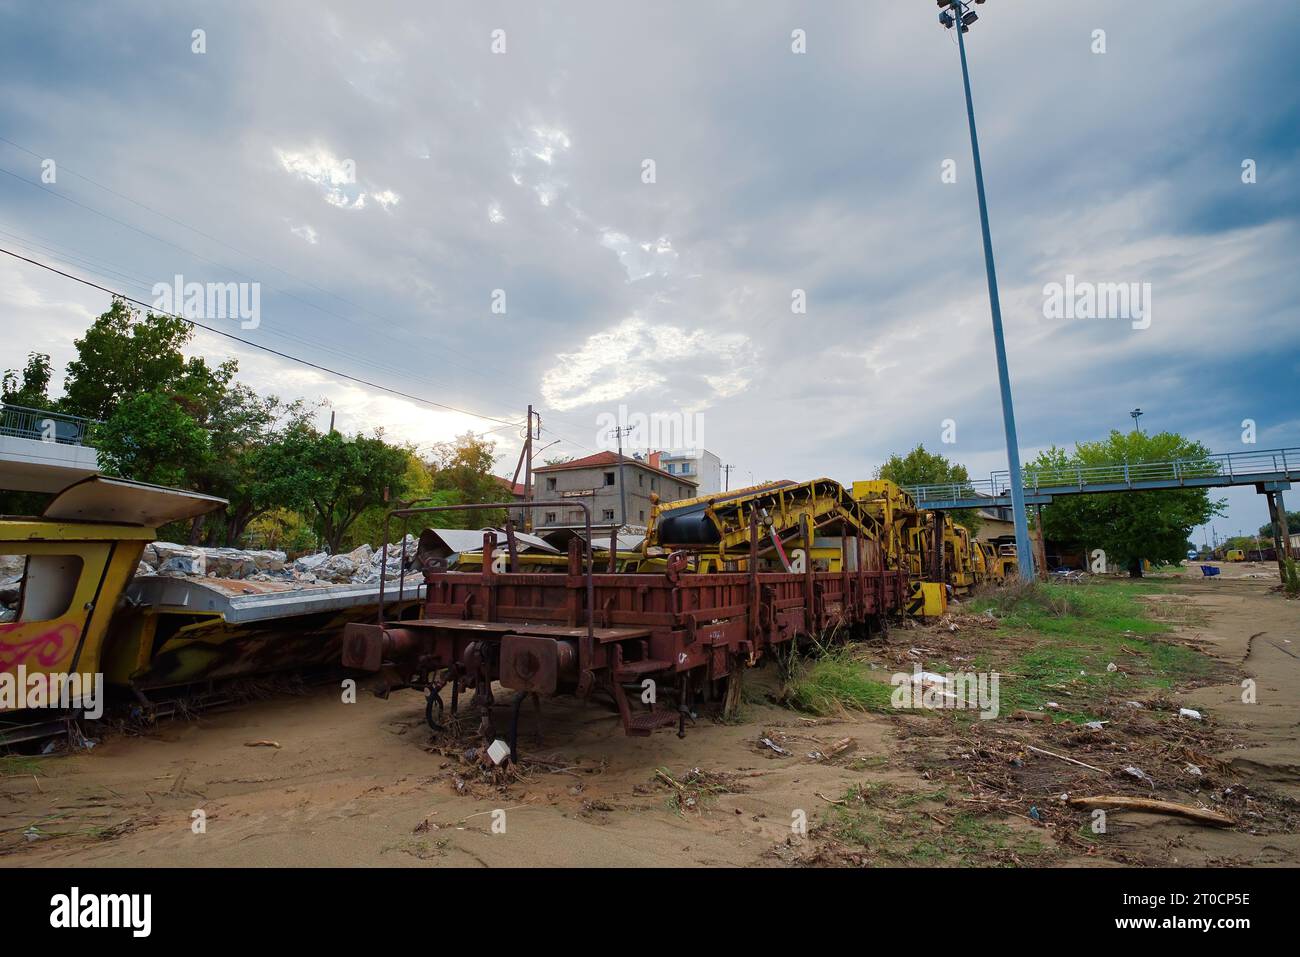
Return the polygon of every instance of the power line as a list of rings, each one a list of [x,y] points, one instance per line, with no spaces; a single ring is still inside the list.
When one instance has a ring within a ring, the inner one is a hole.
[[[392,319],[348,298],[328,290],[268,261],[106,185],[64,165],[59,165],[58,170],[73,175],[91,185],[195,234],[276,271],[303,285],[351,306],[372,317],[392,325],[398,325]],[[223,263],[203,256],[167,239],[131,224],[42,184],[28,179],[0,166],[0,172],[33,187],[174,249],[247,279],[252,277]],[[448,363],[458,368],[491,381],[495,381],[480,369],[474,357],[450,347],[444,340],[421,335],[420,338],[436,345],[441,352],[460,357],[470,364]],[[351,318],[268,284],[267,288],[325,314],[350,323]],[[0,141],[37,159],[43,159],[43,154],[1,136]],[[370,362],[365,363],[373,368],[400,374],[400,370]],[[354,358],[330,349],[323,350],[337,355]],[[315,342],[316,348],[325,348]]]
[[[444,404],[336,370],[229,333],[184,316],[159,310],[153,305],[35,259],[20,254],[0,246],[0,253],[36,266],[63,277],[140,306],[156,314],[167,315],[185,322],[192,326],[286,360],[341,378],[407,399],[445,410],[511,426],[518,423]]]
[[[196,252],[186,247],[134,225],[63,193],[28,179],[1,166],[0,173],[141,235],[163,245],[169,246],[195,259],[226,271],[236,276],[253,282],[253,277],[244,271]],[[345,322],[354,322],[352,318],[273,285],[262,283],[270,291],[295,301],[307,307]],[[391,319],[334,294],[248,253],[240,253],[256,261],[264,263],[296,281],[355,306],[362,311],[387,323],[395,324]],[[157,214],[239,253],[238,249],[161,213]],[[444,352],[449,352],[473,362],[472,358],[449,347],[445,343],[422,336],[426,340],[434,343]],[[110,192],[153,212],[151,208],[106,187],[100,187]],[[482,377],[482,372],[474,367],[450,363]],[[372,367],[396,372],[397,370],[368,362]],[[82,176],[88,182],[95,182]]]
[[[364,313],[387,323],[394,323],[391,319],[345,297],[331,292],[268,261],[163,212],[68,167],[61,165],[59,169],[165,220],[274,270],[325,295],[352,306]],[[251,280],[247,273],[210,258],[109,214],[40,183],[27,179],[13,171],[0,167],[0,172],[12,178],[164,245],[169,246],[199,260]],[[442,408],[452,408],[335,371],[309,362],[210,328],[188,320],[184,320],[216,333],[274,354],[378,388],[399,395]],[[371,361],[286,333],[268,330],[269,334],[358,362],[380,371],[403,374],[402,370]],[[272,291],[325,314],[350,323],[350,318],[286,291],[267,286]],[[95,267],[94,258],[84,254],[78,254],[85,265],[93,271],[115,273],[127,281],[132,281],[129,273],[102,260],[107,266]],[[442,352],[459,356],[471,362],[473,358],[427,336],[419,337],[436,344]],[[4,137],[0,137],[1,142],[38,159],[42,158],[42,154]],[[451,363],[455,366],[476,375],[488,378],[478,367]],[[566,442],[588,451],[595,451],[587,445],[550,431]],[[152,309],[153,307],[117,292],[104,289],[112,294]],[[103,289],[79,277],[68,275],[72,279]],[[496,421],[502,420],[469,412],[464,413]],[[27,260],[54,271],[58,270],[33,260]],[[55,252],[62,257],[76,260],[73,256]],[[148,285],[136,276],[135,284]]]
[[[52,241],[15,232],[0,228],[0,236],[7,236],[26,246],[35,248],[51,254],[59,259],[82,267],[100,278],[109,278],[142,288],[153,288],[153,281],[139,276],[109,262]],[[353,353],[330,347],[317,340],[308,339],[285,331],[273,329],[263,329],[262,334],[305,345],[317,351],[323,352],[363,365],[380,372],[396,375],[406,375],[405,371],[392,366],[361,357]],[[478,370],[450,363],[478,374]]]

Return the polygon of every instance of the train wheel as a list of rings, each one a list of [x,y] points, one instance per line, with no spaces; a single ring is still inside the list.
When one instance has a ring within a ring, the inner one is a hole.
[[[440,732],[444,730],[441,721],[445,710],[440,695],[437,691],[430,689],[428,692],[425,713],[426,722],[432,730]],[[437,713],[437,721],[434,717],[435,706]]]

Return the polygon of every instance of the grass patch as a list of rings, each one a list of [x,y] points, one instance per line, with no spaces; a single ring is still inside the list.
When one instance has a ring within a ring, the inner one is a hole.
[[[890,711],[893,688],[887,681],[877,680],[865,663],[855,658],[850,647],[823,649],[815,655],[796,659],[790,665],[788,677],[783,687],[782,700],[792,708],[822,717],[837,715],[849,711]]]
[[[0,778],[5,777],[34,775],[41,773],[40,759],[34,757],[21,755],[0,756]]]
[[[1002,620],[999,631],[1004,636],[1028,636],[1036,639],[1033,645],[1008,661],[994,661],[991,652],[975,656],[970,665],[977,671],[999,667],[1009,674],[1001,683],[1001,710],[1005,716],[1016,709],[1037,710],[1050,700],[1061,704],[1063,716],[1076,721],[1093,720],[1087,702],[1103,700],[1109,695],[1134,696],[1152,690],[1169,690],[1179,684],[1212,676],[1214,661],[1196,650],[1156,639],[1170,628],[1168,623],[1152,620],[1150,607],[1140,599],[1145,595],[1163,593],[1163,586],[1144,582],[1116,582],[1086,585],[1038,584],[1009,586],[973,597],[968,606],[976,613],[990,610]],[[1107,672],[1113,662],[1119,670]]]
[[[904,791],[889,783],[871,783],[852,786],[825,816],[822,825],[835,841],[863,851],[876,863],[907,866],[1012,866],[1034,859],[1044,860],[1053,852],[1037,834],[1025,832],[982,816],[960,811],[952,816],[946,808],[929,814],[919,807],[925,804],[941,804],[947,796],[943,790],[932,793]]]

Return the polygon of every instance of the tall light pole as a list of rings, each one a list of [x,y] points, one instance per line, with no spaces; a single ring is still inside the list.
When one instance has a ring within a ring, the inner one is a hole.
[[[993,331],[1010,476],[1012,505],[1017,547],[1017,563],[1022,581],[1033,581],[1035,577],[1033,550],[1027,524],[1023,485],[996,276],[968,68],[963,37],[979,16],[970,8],[973,4],[959,0],[937,0],[938,6],[944,8],[939,15],[940,23],[950,30],[956,26],[973,159],[973,166],[979,205]],[[973,0],[978,4],[984,0]]]
[[[1140,426],[1139,419],[1145,413],[1140,408],[1136,408],[1129,413],[1135,424],[1135,431],[1140,433]]]

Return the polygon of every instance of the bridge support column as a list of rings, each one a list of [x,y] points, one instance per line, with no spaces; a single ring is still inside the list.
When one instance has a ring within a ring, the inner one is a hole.
[[[1289,542],[1289,533],[1283,493],[1278,491],[1264,491],[1268,505],[1270,520],[1272,527],[1277,560],[1282,581],[1286,581],[1286,559],[1290,555]]]
[[[1042,505],[1038,503],[1035,507],[1036,543],[1038,559],[1036,571],[1038,578],[1044,582],[1049,578],[1045,539],[1045,533],[1043,523]]]

